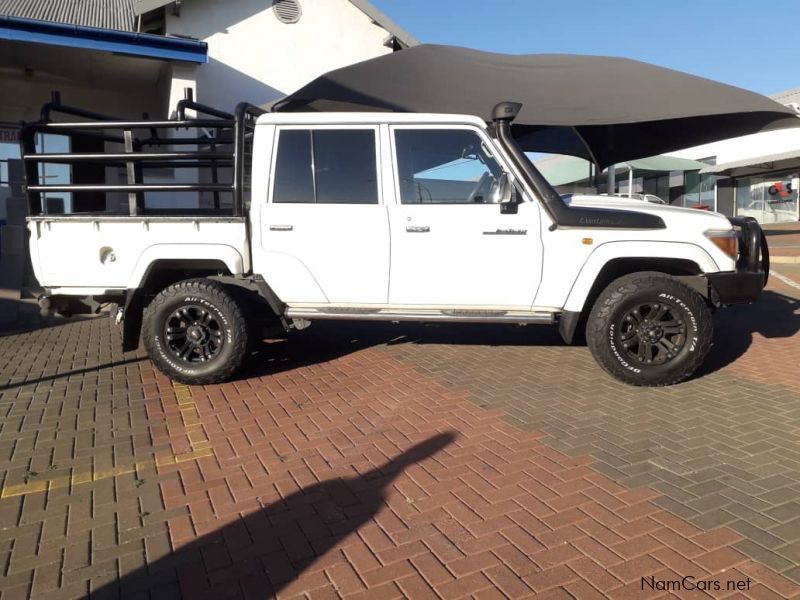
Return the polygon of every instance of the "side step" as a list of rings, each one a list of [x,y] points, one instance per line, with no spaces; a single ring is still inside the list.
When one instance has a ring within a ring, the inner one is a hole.
[[[438,321],[466,323],[555,324],[559,313],[546,311],[493,310],[475,309],[435,309],[352,307],[289,307],[285,313],[285,318],[315,320],[352,320],[434,322]]]

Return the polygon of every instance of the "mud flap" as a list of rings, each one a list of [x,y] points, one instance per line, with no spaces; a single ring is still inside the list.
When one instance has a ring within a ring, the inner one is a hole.
[[[564,311],[561,315],[559,321],[559,332],[564,342],[568,344],[572,344],[582,313],[570,311]]]
[[[123,311],[122,330],[122,348],[123,352],[135,351],[139,346],[142,323],[143,309],[143,291],[139,288],[126,290],[126,294],[125,303]]]

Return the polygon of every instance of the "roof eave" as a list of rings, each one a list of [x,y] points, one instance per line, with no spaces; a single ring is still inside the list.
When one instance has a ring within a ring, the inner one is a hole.
[[[155,59],[199,63],[207,63],[207,44],[201,41],[100,28],[57,23],[25,18],[0,15],[0,39],[11,41],[34,43],[80,48]]]
[[[420,41],[395,22],[368,0],[348,0],[355,6],[370,18],[374,22],[383,28],[398,40],[401,46],[408,47],[419,45]]]

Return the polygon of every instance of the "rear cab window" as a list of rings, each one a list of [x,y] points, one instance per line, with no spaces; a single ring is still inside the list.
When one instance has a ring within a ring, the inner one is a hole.
[[[272,203],[337,204],[380,204],[378,179],[377,128],[280,128],[278,132],[272,194]]]

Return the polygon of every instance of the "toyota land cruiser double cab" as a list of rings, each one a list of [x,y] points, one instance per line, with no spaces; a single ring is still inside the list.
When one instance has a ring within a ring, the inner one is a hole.
[[[232,378],[246,358],[248,343],[274,332],[303,328],[315,320],[420,321],[554,325],[568,344],[583,334],[600,367],[630,385],[665,386],[688,378],[704,360],[712,344],[711,308],[756,300],[768,275],[767,245],[756,221],[608,196],[559,196],[522,152],[509,131],[520,104],[499,103],[491,123],[467,115],[396,113],[268,113],[243,103],[231,115],[186,99],[179,104],[175,118],[163,121],[116,120],[53,103],[44,108],[42,121],[23,128],[32,266],[42,290],[42,309],[69,313],[78,302],[94,307],[117,302],[125,349],[135,348],[141,340],[156,366],[174,380],[198,385]],[[36,136],[45,133],[95,141],[96,152],[41,153],[36,150]],[[71,164],[71,183],[39,182],[39,164]],[[53,194],[70,199],[71,214],[49,214]],[[55,111],[79,116],[71,122],[52,121]]]

